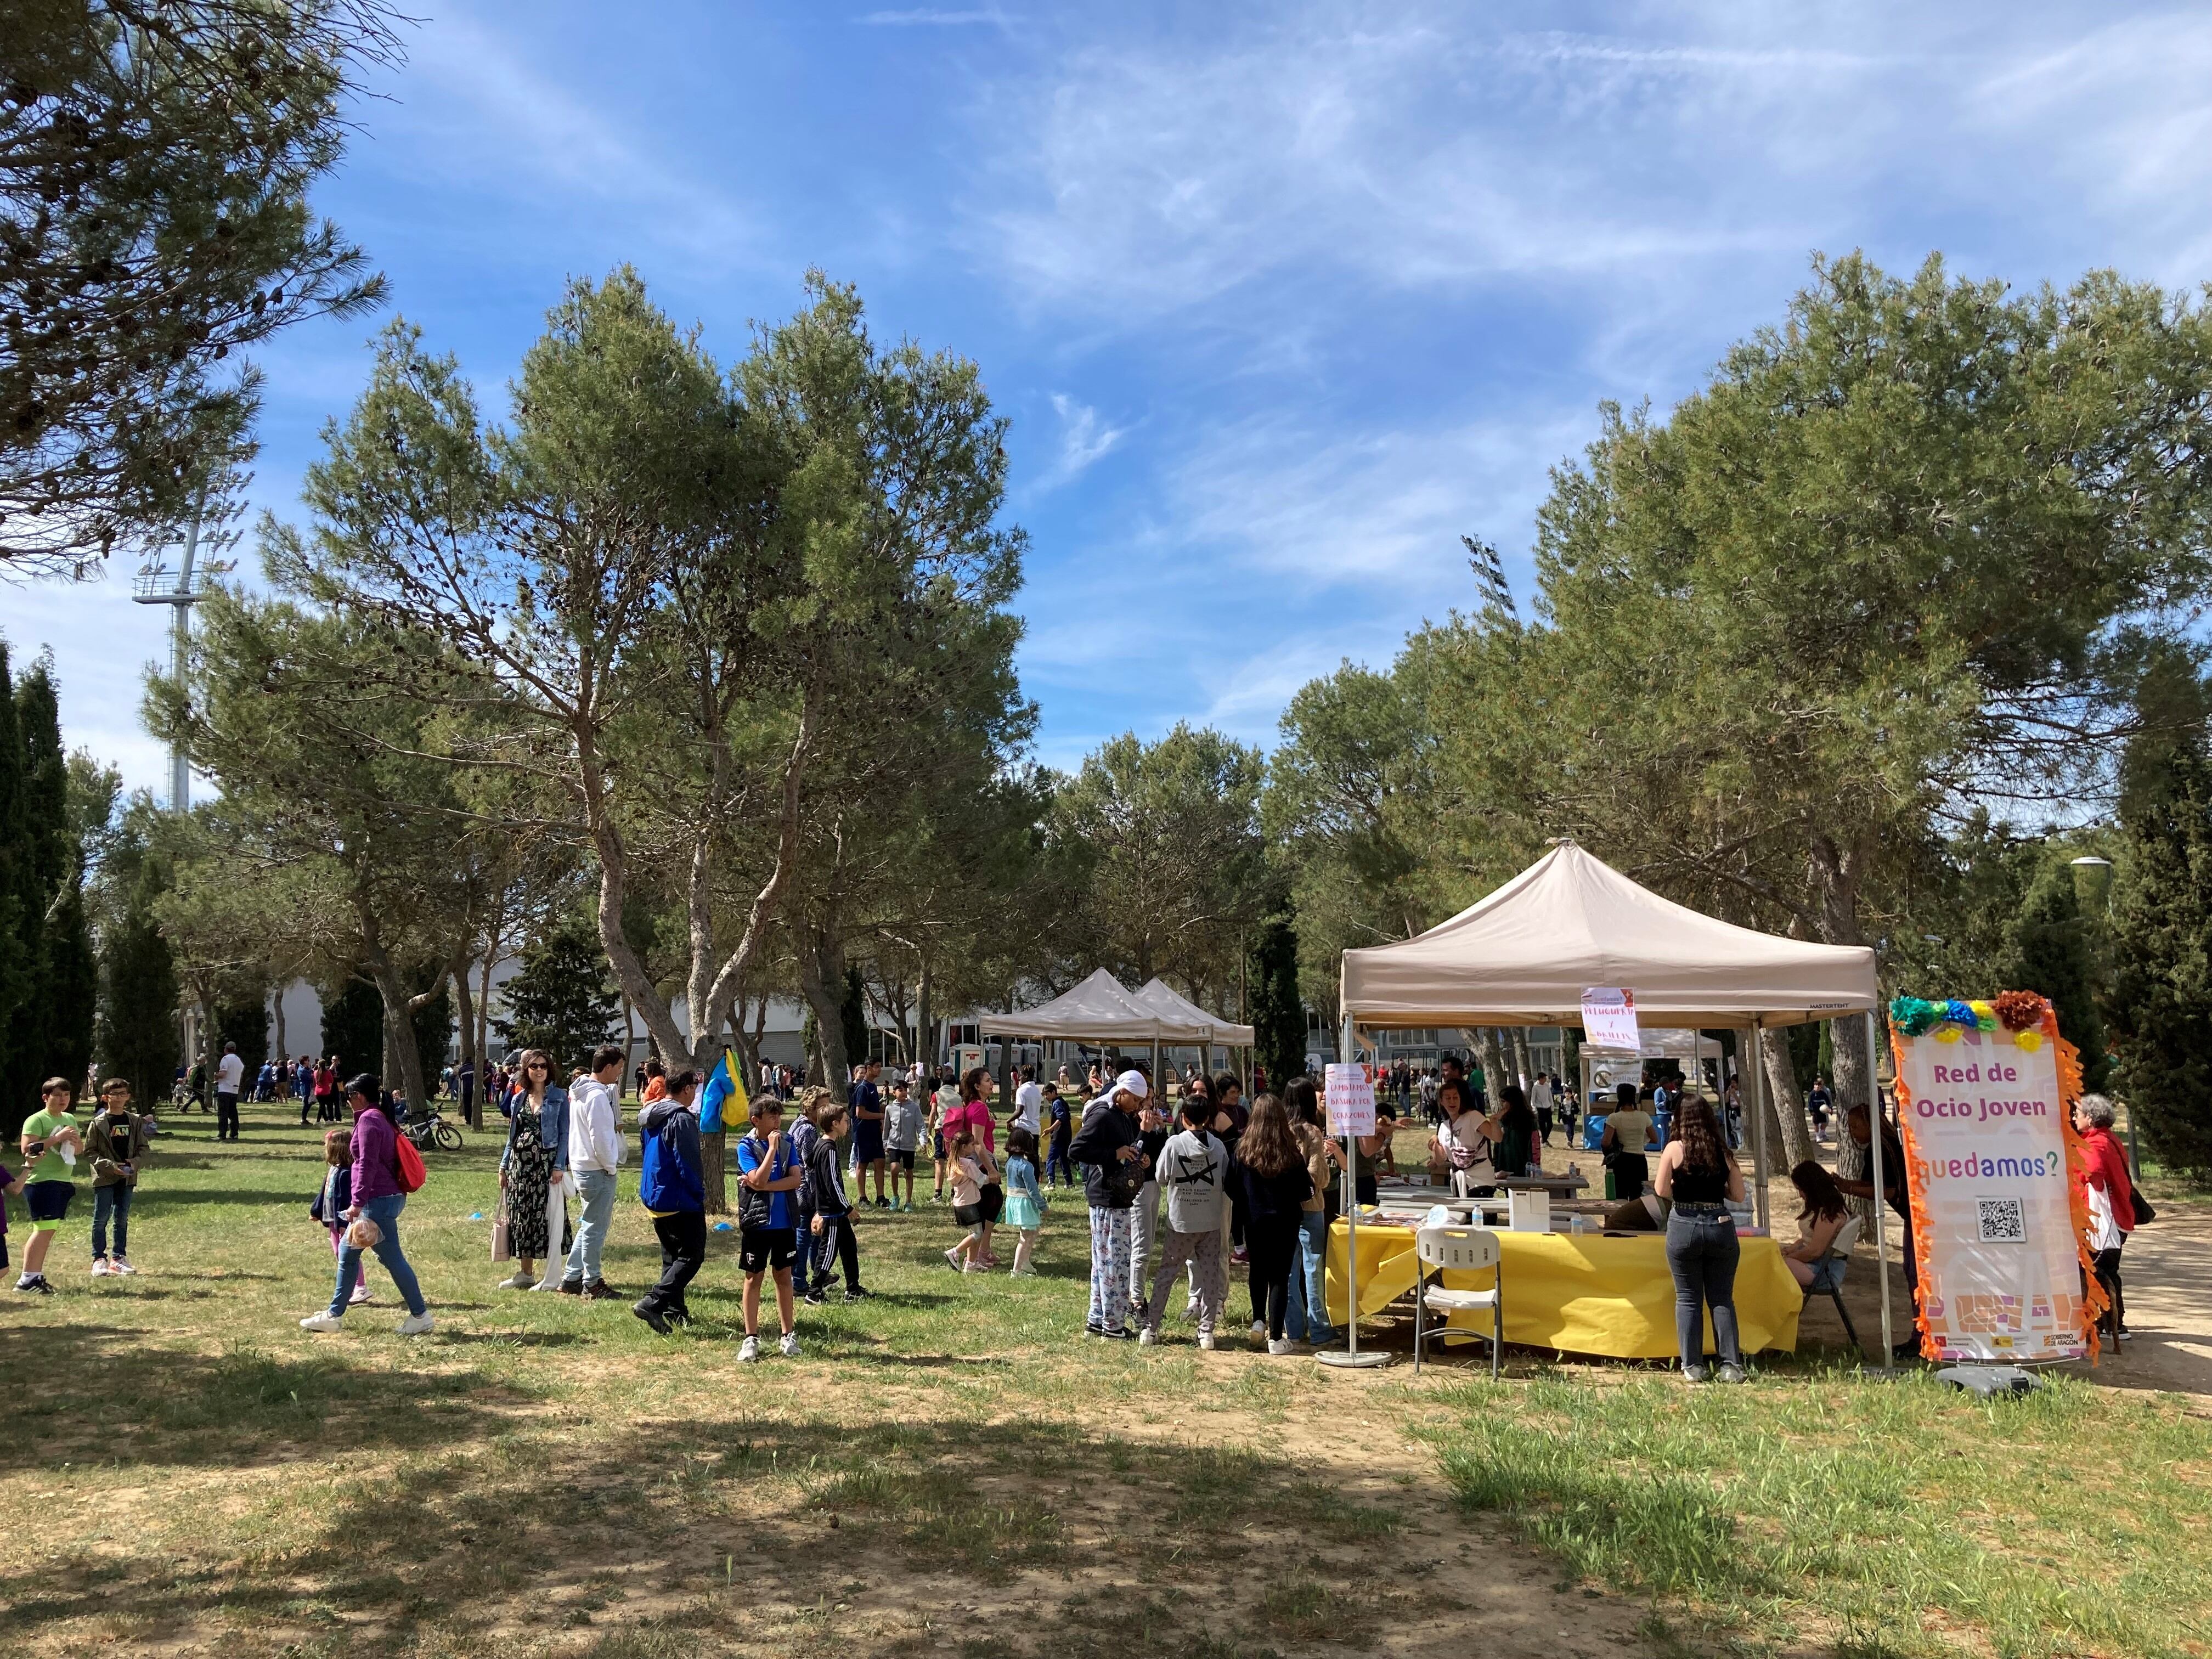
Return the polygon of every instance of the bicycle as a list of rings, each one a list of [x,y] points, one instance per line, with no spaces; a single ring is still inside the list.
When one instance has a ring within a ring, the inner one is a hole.
[[[434,1147],[451,1152],[461,1151],[465,1143],[460,1132],[445,1121],[434,1108],[418,1115],[411,1113],[401,1131],[419,1151],[430,1151]]]

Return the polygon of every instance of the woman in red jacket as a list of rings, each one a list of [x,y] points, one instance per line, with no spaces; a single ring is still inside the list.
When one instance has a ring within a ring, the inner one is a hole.
[[[2135,1226],[2135,1200],[2126,1152],[2112,1131],[2116,1114],[2112,1102],[2103,1095],[2086,1094],[2075,1103],[2075,1124],[2081,1141],[2087,1206],[2091,1219],[2088,1237],[2097,1277],[2111,1301],[2104,1320],[2115,1347],[2133,1335],[2125,1327],[2119,1263],[2125,1238]]]

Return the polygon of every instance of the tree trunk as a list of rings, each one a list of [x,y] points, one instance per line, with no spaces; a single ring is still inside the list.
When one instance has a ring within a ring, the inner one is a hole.
[[[289,1069],[290,1058],[284,1008],[284,993],[287,986],[280,982],[273,995],[273,1020],[278,1061]]]
[[[465,1091],[465,1108],[463,1119],[471,1129],[481,1128],[480,1107],[483,1087],[476,1039],[476,1014],[466,967],[453,975],[456,997],[456,1007],[463,1075],[472,1080]]]
[[[700,1137],[703,1203],[705,1213],[722,1216],[730,1212],[727,1194],[726,1164],[726,1146],[727,1131],[703,1133]]]
[[[1817,1158],[1818,1152],[1796,1083],[1786,1031],[1769,1029],[1759,1032],[1759,1051],[1764,1067],[1771,1178],[1786,1182],[1788,1171],[1800,1162]]]
[[[819,922],[809,917],[797,951],[800,988],[814,1018],[816,1047],[823,1073],[821,1079],[839,1100],[846,1099],[852,1068],[843,1030],[843,1004],[847,963],[842,938],[833,921]]]
[[[1532,1051],[1528,1038],[1527,1027],[1510,1027],[1512,1062],[1518,1074],[1516,1080],[1524,1091],[1531,1086],[1534,1073]]]
[[[385,1050],[387,1065],[396,1056],[401,1086],[410,1111],[422,1110],[428,1097],[423,1088],[419,1052],[415,1046],[410,1015],[410,999],[372,924],[365,929],[365,959],[381,998]],[[391,1087],[391,1071],[384,1073],[384,1087]]]
[[[1490,1109],[1494,1111],[1498,1104],[1499,1089],[1507,1079],[1506,1068],[1496,1028],[1479,1028],[1475,1034],[1478,1060],[1483,1072],[1485,1092]]]
[[[936,1057],[932,1000],[932,975],[930,968],[925,957],[920,972],[916,1010],[916,1057],[923,1062],[927,1073],[933,1073]]]

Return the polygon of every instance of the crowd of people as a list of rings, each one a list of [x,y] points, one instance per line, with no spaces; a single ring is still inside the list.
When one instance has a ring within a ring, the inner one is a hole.
[[[773,1289],[781,1352],[797,1354],[796,1304],[864,1298],[857,1210],[914,1211],[919,1163],[929,1159],[932,1205],[948,1205],[957,1233],[943,1256],[957,1273],[1032,1274],[1042,1235],[1059,1196],[1079,1184],[1088,1218],[1090,1336],[1157,1344],[1177,1281],[1200,1348],[1212,1349],[1228,1322],[1232,1267],[1246,1269],[1251,1340],[1275,1355],[1334,1340],[1324,1291],[1330,1222],[1350,1203],[1375,1205],[1379,1179],[1400,1170],[1394,1097],[1418,1101],[1430,1124],[1425,1176],[1465,1194],[1538,1169],[1556,1129],[1573,1133],[1575,1111],[1548,1077],[1485,1093],[1477,1073],[1448,1055],[1435,1070],[1380,1091],[1375,1131],[1344,1145],[1324,1134],[1316,1081],[1303,1075],[1249,1100],[1236,1074],[1188,1073],[1172,1107],[1143,1066],[1042,1081],[1025,1065],[1000,1123],[988,1071],[856,1066],[844,1100],[787,1073],[767,1076],[734,1142],[744,1361],[760,1358],[763,1293]],[[626,1050],[608,1044],[563,1084],[544,1050],[527,1050],[483,1079],[505,1120],[494,1256],[514,1266],[502,1286],[610,1300],[602,1261],[628,1146],[620,1119]],[[1613,1191],[1606,1228],[1664,1233],[1685,1376],[1704,1379],[1703,1322],[1711,1315],[1721,1380],[1743,1375],[1733,1299],[1745,1186],[1726,1102],[1677,1078],[1617,1089],[1600,1146]],[[363,1259],[374,1254],[406,1304],[402,1334],[429,1332],[433,1319],[399,1239],[399,1219],[422,1168],[399,1128],[400,1109],[373,1073],[337,1081],[336,1058],[263,1066],[256,1097],[317,1103],[319,1121],[349,1120],[324,1135],[325,1176],[309,1208],[327,1235],[337,1267],[330,1304],[300,1322],[308,1331],[331,1332],[369,1296]],[[129,1083],[110,1078],[82,1118],[68,1080],[52,1079],[21,1131],[22,1173],[0,1169],[0,1194],[21,1200],[30,1218],[17,1291],[52,1295],[46,1262],[84,1173],[90,1175],[92,1273],[129,1275],[130,1207],[158,1123],[136,1111]],[[700,1073],[647,1062],[635,1070],[642,1158],[639,1197],[661,1246],[662,1273],[631,1311],[659,1334],[690,1320],[685,1291],[707,1259]],[[1885,1203],[1900,1219],[1907,1287],[1917,1296],[1911,1187],[1897,1131],[1856,1103],[1844,1113],[1844,1133],[1863,1153],[1881,1135],[1881,1189],[1806,1159],[1789,1172],[1802,1208],[1784,1263],[1808,1295],[1838,1289],[1844,1265],[1835,1249],[1854,1199]],[[2141,1212],[2108,1099],[2092,1094],[2077,1104],[2094,1273],[2107,1296],[2106,1338],[2127,1340],[2119,1261]],[[217,1139],[235,1139],[241,1066],[229,1045],[216,1073]],[[7,1264],[7,1204],[0,1200],[0,1267]],[[1827,1104],[1823,1084],[1808,1103],[1816,1125]],[[1001,1231],[1015,1236],[1010,1263],[997,1246]]]

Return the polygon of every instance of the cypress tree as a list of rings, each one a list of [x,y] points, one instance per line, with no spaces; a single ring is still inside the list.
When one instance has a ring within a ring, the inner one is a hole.
[[[335,996],[325,994],[322,1023],[322,1054],[338,1057],[341,1080],[364,1072],[380,1073],[384,1040],[382,998],[374,986],[364,979],[349,976]]]
[[[858,1064],[866,1057],[872,1036],[866,1016],[865,988],[861,970],[856,966],[847,967],[840,1015],[848,1064]],[[848,1079],[831,1079],[832,1086],[842,1093]]]
[[[97,1047],[103,1073],[129,1079],[143,1108],[167,1099],[172,1087],[180,1046],[176,1018],[180,991],[170,950],[155,919],[155,904],[166,885],[166,870],[145,844],[133,809],[102,866],[102,885],[112,896],[105,914],[99,954],[100,1007]]]
[[[1279,1090],[1289,1079],[1306,1069],[1307,1017],[1297,983],[1297,939],[1291,922],[1276,919],[1262,925],[1253,945],[1249,975],[1256,1058],[1266,1072],[1270,1088]]]
[[[2148,1151],[2170,1168],[2198,1181],[2212,1181],[2212,766],[2201,729],[2152,764],[2130,767],[2112,913],[2114,971],[2109,1014],[2122,1057],[2121,1087]]]
[[[246,1083],[251,1087],[251,1073],[269,1056],[270,1024],[265,998],[240,997],[222,999],[217,1005],[216,1049],[219,1054],[225,1043],[234,1043],[248,1073]]]
[[[2106,1050],[2104,1024],[2095,1000],[2096,973],[2093,950],[2079,907],[2070,867],[2063,862],[2049,862],[2035,877],[2010,929],[2003,988],[2033,990],[2047,997],[2054,1006],[2062,1034],[2080,1050],[2085,1088],[2100,1091],[2112,1068]]]
[[[605,1041],[618,1014],[619,1001],[594,929],[571,917],[524,951],[521,969],[499,990],[507,1014],[492,1023],[504,1041],[514,1046],[542,1048],[551,1055],[562,1079],[569,1069],[586,1063],[591,1049]]]

